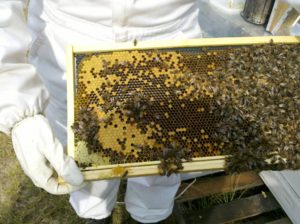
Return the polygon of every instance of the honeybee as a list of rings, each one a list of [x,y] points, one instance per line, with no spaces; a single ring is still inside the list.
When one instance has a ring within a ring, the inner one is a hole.
[[[129,117],[134,119],[134,121],[139,122],[143,119],[149,106],[153,105],[152,104],[152,102],[142,93],[138,93],[134,91],[128,94],[134,96],[130,99],[127,99],[124,103],[123,109],[125,110],[125,115]]]
[[[183,169],[182,160],[182,159],[186,159],[187,161],[191,161],[189,155],[185,153],[190,151],[184,148],[178,143],[174,141],[172,141],[168,146],[163,149],[162,156],[160,160],[161,161],[158,167],[160,175],[164,175],[169,176],[173,173],[177,173],[178,171]]]

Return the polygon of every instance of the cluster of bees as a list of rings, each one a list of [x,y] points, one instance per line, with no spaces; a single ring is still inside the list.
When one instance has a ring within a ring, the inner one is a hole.
[[[225,66],[218,68],[210,83],[210,87],[214,90],[215,103],[212,109],[215,115],[219,117],[216,127],[214,137],[219,140],[225,143],[226,154],[231,155],[227,161],[227,170],[230,172],[236,172],[248,170],[253,170],[274,169],[278,170],[285,169],[300,169],[300,63],[300,44],[276,44],[270,43],[270,44],[237,48],[227,55]],[[271,161],[271,164],[265,161]]]
[[[280,169],[288,168],[295,169],[300,168],[300,122],[300,104],[299,45],[271,44],[232,48],[196,48],[176,50],[119,51],[77,56],[77,89],[75,99],[75,122],[73,126],[77,144],[84,142],[86,147],[77,147],[79,165],[86,166],[80,159],[80,151],[85,150],[86,161],[92,166],[102,165],[103,161],[112,164],[153,161],[162,161],[158,167],[161,175],[169,175],[183,169],[182,161],[190,161],[194,157],[230,155],[227,160],[227,172],[238,172],[247,170]],[[100,163],[96,157],[104,158]],[[271,166],[265,160],[270,158]]]
[[[164,147],[160,161],[162,162],[158,166],[160,174],[163,175],[170,176],[171,174],[183,169],[182,161],[183,157],[186,161],[192,161],[192,158],[187,154],[188,150],[184,148],[179,144],[175,142],[172,142],[171,144],[165,147]]]
[[[99,121],[94,113],[91,108],[80,108],[79,112],[78,113],[78,117],[77,121],[73,124],[72,128],[74,131],[75,136],[82,141],[86,142],[89,149],[95,148],[99,147],[99,142],[97,136],[97,134],[99,130]]]

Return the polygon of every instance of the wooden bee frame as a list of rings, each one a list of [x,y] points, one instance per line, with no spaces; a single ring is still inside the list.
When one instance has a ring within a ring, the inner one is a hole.
[[[67,53],[67,75],[68,123],[68,155],[74,158],[75,142],[75,138],[74,133],[71,127],[74,123],[75,119],[74,120],[75,75],[74,54],[79,53],[109,52],[119,50],[134,50],[157,49],[184,48],[195,47],[240,46],[263,44],[267,44],[272,40],[274,44],[280,43],[293,44],[300,43],[300,37],[284,36],[279,36],[275,37],[249,37],[227,38],[210,38],[187,40],[159,41],[131,42],[125,43],[104,44],[84,46],[69,46]],[[158,167],[159,161],[151,161],[153,162],[130,163],[115,165],[106,165],[94,167],[88,167],[81,170],[86,180],[113,179],[111,178],[132,177],[155,175],[159,174]],[[183,162],[184,169],[179,172],[190,172],[214,170],[220,170],[224,169],[226,156],[212,156],[208,157],[194,158],[191,162]]]

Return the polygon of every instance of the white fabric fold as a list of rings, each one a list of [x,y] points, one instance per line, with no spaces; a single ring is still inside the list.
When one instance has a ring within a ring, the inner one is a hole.
[[[49,95],[39,78],[34,67],[27,62],[27,53],[31,40],[24,18],[23,11],[23,5],[25,1],[9,1],[1,0],[0,3],[0,130],[8,135],[14,124],[29,116],[32,116],[43,112],[47,104]]]

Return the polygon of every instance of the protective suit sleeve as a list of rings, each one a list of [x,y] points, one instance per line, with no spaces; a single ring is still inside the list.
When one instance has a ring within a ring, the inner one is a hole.
[[[49,95],[46,89],[39,78],[33,65],[27,63],[27,53],[31,42],[31,38],[25,22],[24,13],[25,0],[0,0],[0,130],[8,135],[15,124],[27,117],[42,113],[46,107]]]

